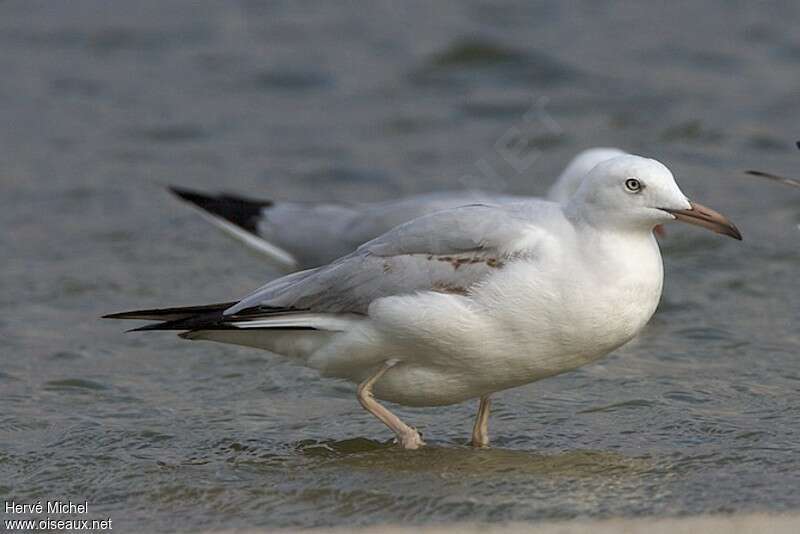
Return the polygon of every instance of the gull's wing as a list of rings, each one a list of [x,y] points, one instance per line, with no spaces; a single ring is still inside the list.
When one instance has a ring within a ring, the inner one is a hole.
[[[277,267],[284,271],[294,271],[300,267],[325,263],[350,251],[362,241],[343,249],[343,244],[349,245],[347,228],[359,217],[359,210],[341,205],[288,202],[249,198],[237,195],[205,193],[173,186],[168,189],[177,197],[198,211],[201,216],[230,237],[242,242],[264,255]]]
[[[517,257],[534,253],[537,234],[543,231],[534,221],[543,217],[564,218],[559,205],[543,201],[529,201],[524,203],[495,206],[483,205],[465,206],[424,216],[399,226],[360,247],[354,252],[326,266],[298,273],[270,282],[226,311],[225,316],[253,314],[258,311],[289,310],[329,313],[366,313],[370,303],[379,298],[430,290],[455,293],[467,293],[472,286]]]

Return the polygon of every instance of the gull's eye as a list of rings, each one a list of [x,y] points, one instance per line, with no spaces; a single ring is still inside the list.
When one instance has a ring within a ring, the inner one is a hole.
[[[642,184],[638,179],[630,178],[625,181],[625,186],[626,190],[632,193],[636,193],[640,192],[642,188]]]

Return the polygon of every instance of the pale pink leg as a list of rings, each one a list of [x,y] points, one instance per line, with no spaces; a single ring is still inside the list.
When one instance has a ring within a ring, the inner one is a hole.
[[[488,422],[489,418],[491,401],[490,396],[481,396],[478,411],[473,429],[471,445],[478,448],[485,448],[489,446]]]
[[[375,400],[372,392],[372,388],[377,381],[392,367],[398,362],[390,361],[385,363],[378,372],[371,377],[365,380],[358,386],[357,395],[359,401],[364,408],[381,421],[390,429],[395,433],[399,445],[404,449],[416,449],[425,444],[422,440],[420,434],[413,428],[406,424],[390,411]]]

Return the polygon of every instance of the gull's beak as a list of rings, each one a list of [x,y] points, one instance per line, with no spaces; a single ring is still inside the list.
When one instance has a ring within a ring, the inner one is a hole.
[[[738,240],[742,240],[742,236],[734,224],[723,215],[713,210],[698,203],[690,202],[690,208],[685,210],[672,210],[668,209],[664,210],[671,214],[678,220],[706,228],[715,232],[726,235]]]

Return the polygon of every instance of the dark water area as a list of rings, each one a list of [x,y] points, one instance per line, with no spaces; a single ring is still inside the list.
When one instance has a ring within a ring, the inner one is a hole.
[[[0,340],[0,496],[22,503],[58,498],[89,502],[89,517],[111,517],[118,531],[168,531],[247,526],[300,526],[479,520],[488,521],[797,509],[800,505],[799,317],[800,191],[746,178],[748,167],[799,175],[800,6],[796,3],[675,2],[659,7],[613,2],[298,2],[0,1]],[[357,405],[353,388],[266,353],[231,346],[186,342],[168,334],[122,334],[124,325],[97,319],[106,313],[134,308],[227,301],[279,274],[255,254],[220,235],[163,191],[166,183],[297,201],[373,201],[419,192],[474,187],[520,194],[542,194],[572,154],[595,145],[616,146],[664,161],[688,195],[731,216],[746,237],[743,243],[673,224],[663,244],[667,284],[659,311],[639,338],[593,366],[497,395],[491,426],[495,447],[481,452],[466,447],[475,405],[397,411],[421,430],[431,447],[414,453],[391,448],[388,432]],[[507,147],[527,146],[523,163],[508,157]]]

